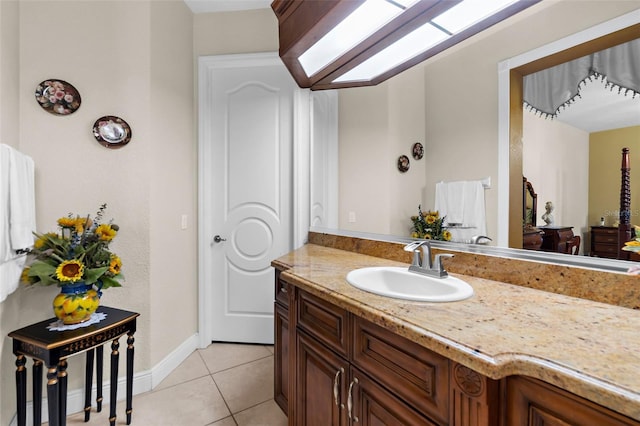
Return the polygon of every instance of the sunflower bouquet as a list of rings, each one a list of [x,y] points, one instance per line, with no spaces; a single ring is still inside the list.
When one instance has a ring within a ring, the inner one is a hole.
[[[111,223],[101,223],[107,204],[102,204],[94,218],[69,215],[57,220],[60,232],[53,232],[42,234],[34,233],[37,239],[34,244],[34,248],[29,251],[33,259],[23,272],[22,280],[28,284],[50,285],[55,284],[61,287],[82,282],[88,285],[95,285],[100,289],[122,286],[120,282],[124,277],[121,272],[122,263],[120,258],[109,249],[109,244],[115,237],[119,229],[118,225]]]
[[[422,212],[420,204],[418,207],[418,215],[410,217],[413,224],[411,229],[413,238],[419,238],[446,241],[451,241],[451,233],[444,226],[445,217],[440,218],[439,211],[433,211]]]

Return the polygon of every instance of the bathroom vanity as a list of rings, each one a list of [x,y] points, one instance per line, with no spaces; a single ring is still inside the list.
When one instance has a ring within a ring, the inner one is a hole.
[[[475,294],[467,300],[449,303],[414,302],[386,297],[362,291],[348,284],[344,278],[350,270],[372,266],[400,266],[408,264],[389,259],[313,244],[307,245],[272,262],[276,269],[275,300],[275,400],[288,416],[290,425],[404,424],[409,425],[640,425],[640,379],[636,373],[640,368],[640,338],[640,311],[477,277],[455,274],[473,286]]]

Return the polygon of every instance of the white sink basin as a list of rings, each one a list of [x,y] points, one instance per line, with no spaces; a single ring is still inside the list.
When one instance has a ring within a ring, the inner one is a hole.
[[[455,277],[437,278],[411,272],[405,267],[368,267],[354,270],[348,273],[346,278],[349,284],[362,290],[380,295],[407,300],[433,302],[452,302],[466,299],[472,296],[474,292],[472,287],[465,282]]]

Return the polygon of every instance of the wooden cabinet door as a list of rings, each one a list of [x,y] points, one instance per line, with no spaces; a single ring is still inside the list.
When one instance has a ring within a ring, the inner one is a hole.
[[[408,405],[376,383],[358,369],[352,366],[351,377],[347,399],[347,413],[351,416],[351,425],[374,426],[390,426],[405,425],[418,426],[422,425],[433,426],[437,425],[421,415]]]
[[[517,376],[507,378],[506,426],[633,426],[638,426],[640,423],[572,394],[537,380]]]
[[[289,329],[288,310],[283,306],[275,302],[274,317],[275,324],[274,335],[275,342],[274,347],[274,398],[276,402],[285,413],[288,414],[289,388]]]
[[[292,424],[299,426],[339,426],[348,424],[345,407],[346,403],[346,387],[349,371],[349,365],[347,361],[322,345],[302,331],[298,329],[296,339],[296,388],[294,416],[296,420]]]

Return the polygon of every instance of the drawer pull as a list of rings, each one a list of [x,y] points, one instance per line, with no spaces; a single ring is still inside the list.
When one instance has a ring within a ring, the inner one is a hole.
[[[343,367],[341,369],[337,371],[334,380],[333,392],[335,404],[337,406],[339,406],[339,378],[340,374],[344,372],[344,371]]]
[[[288,292],[285,286],[282,286],[280,289],[281,292],[284,293],[288,293]]]
[[[352,415],[353,403],[353,396],[352,394],[353,390],[353,386],[359,382],[357,378],[354,378],[349,387],[348,394],[347,406],[348,408],[348,418],[354,422],[354,423],[358,422],[358,418],[356,416]]]

